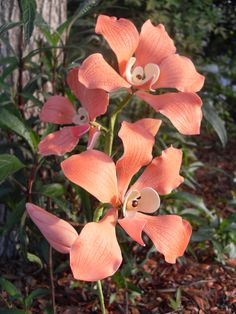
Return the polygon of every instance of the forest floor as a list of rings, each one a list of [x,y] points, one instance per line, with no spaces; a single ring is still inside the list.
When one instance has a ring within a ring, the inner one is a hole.
[[[236,260],[226,260],[225,265],[217,262],[212,248],[206,244],[204,249],[195,250],[195,257],[188,255],[183,264],[178,263],[174,265],[166,264],[160,254],[156,253],[151,254],[144,266],[138,266],[137,272],[130,279],[130,283],[135,284],[141,293],[132,294],[124,289],[117,289],[115,284],[111,278],[104,281],[104,290],[107,313],[112,314],[126,313],[135,314],[169,314],[174,313],[193,314],[197,313],[202,314],[231,314],[236,313]],[[229,206],[227,200],[232,199],[232,191],[236,190],[232,175],[236,170],[236,141],[230,141],[225,149],[218,147],[203,147],[197,153],[198,158],[206,165],[211,165],[211,169],[205,167],[199,168],[196,174],[196,178],[201,187],[197,194],[202,196],[208,208],[215,208],[222,211],[222,216],[226,217],[236,209]],[[76,288],[71,286],[73,279],[69,270],[54,275],[56,306],[56,314],[100,313],[99,302],[92,284],[81,284]],[[0,260],[1,276],[11,281],[21,290],[23,295],[37,288],[50,288],[49,277],[46,270],[34,274],[31,264],[26,264],[16,260],[8,261]],[[36,298],[30,313],[50,313],[43,310],[50,299],[50,296]],[[11,305],[9,298],[3,290],[1,294],[0,307],[6,307],[6,304]],[[171,299],[175,301],[180,292],[180,296],[176,311],[171,306]],[[110,296],[117,292],[113,301]],[[19,306],[16,300],[13,305]],[[58,257],[56,254],[54,266]]]

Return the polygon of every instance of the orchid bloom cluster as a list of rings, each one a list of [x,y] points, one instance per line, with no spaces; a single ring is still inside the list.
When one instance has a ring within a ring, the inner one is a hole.
[[[182,256],[189,242],[192,230],[189,223],[177,215],[152,215],[160,207],[160,195],[168,194],[185,180],[179,175],[182,159],[182,151],[172,146],[164,150],[160,156],[153,157],[152,152],[156,135],[161,124],[160,120],[147,118],[131,123],[123,120],[118,134],[123,144],[123,154],[116,162],[105,153],[93,148],[100,131],[93,122],[98,117],[106,112],[109,100],[109,93],[120,88],[126,88],[128,92],[146,101],[158,112],[166,116],[181,134],[198,134],[202,117],[201,100],[196,93],[203,87],[204,77],[198,73],[190,60],[175,53],[176,49],[173,42],[168,35],[163,25],[153,26],[149,20],[143,24],[140,35],[130,20],[99,15],[96,26],[96,32],[104,36],[117,57],[119,72],[112,68],[103,58],[101,54],[94,53],[86,59],[79,68],[71,69],[67,78],[67,83],[82,105],[77,113],[74,106],[66,97],[52,95],[44,105],[40,117],[42,121],[65,125],[57,132],[48,135],[39,143],[39,150],[42,155],[62,155],[74,149],[82,135],[89,132],[88,148],[81,153],[73,155],[61,162],[62,170],[67,179],[86,190],[103,204],[109,204],[109,208],[100,221],[87,223],[79,234],[72,225],[41,208],[31,203],[27,203],[26,208],[31,218],[54,249],[70,256],[70,264],[75,280],[96,281],[113,275],[122,264],[122,255],[116,235],[116,229],[118,225],[135,241],[141,245],[145,245],[142,236],[143,232],[150,238],[158,251],[164,255],[166,263],[175,263],[177,257]],[[158,94],[160,88],[173,88],[178,91]],[[140,174],[140,169],[142,174],[133,183],[133,178]]]

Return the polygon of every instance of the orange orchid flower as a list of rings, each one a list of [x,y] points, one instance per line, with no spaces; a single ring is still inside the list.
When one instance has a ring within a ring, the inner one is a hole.
[[[86,224],[79,235],[71,225],[31,203],[27,203],[27,211],[32,219],[52,246],[61,253],[70,253],[70,264],[74,277],[79,280],[94,281],[102,279],[112,275],[119,267],[122,261],[122,256],[117,240],[115,230],[117,221],[132,239],[144,246],[141,235],[144,231],[153,242],[158,251],[164,255],[167,262],[175,264],[177,256],[182,256],[188,244],[191,234],[191,227],[189,223],[176,215],[170,215],[152,216],[147,214],[153,213],[159,208],[160,202],[159,195],[164,195],[169,193],[183,182],[183,178],[179,174],[182,158],[182,150],[171,147],[162,152],[161,156],[153,158],[152,153],[154,138],[162,121],[153,119],[143,119],[133,123],[123,122],[119,134],[124,146],[124,152],[120,159],[115,164],[111,158],[104,153],[96,150],[89,150],[70,157],[61,163],[62,169],[66,177],[74,183],[85,189],[102,203],[110,203],[111,207],[101,221]],[[129,187],[131,179],[143,166],[147,166],[140,177]],[[124,218],[118,219],[118,211],[121,207]]]
[[[143,24],[140,35],[132,22],[126,19],[99,15],[96,26],[96,32],[104,37],[116,55],[119,68],[119,74],[106,62],[101,54],[97,53],[91,55],[84,61],[79,70],[78,80],[85,86],[92,89],[97,88],[110,92],[114,91],[120,88],[132,89],[136,95],[151,105],[154,109],[167,117],[177,129],[180,133],[188,135],[199,134],[202,115],[201,107],[202,103],[200,97],[196,94],[202,87],[204,83],[204,77],[197,72],[191,60],[185,57],[176,54],[176,49],[172,40],[168,35],[162,23],[155,27],[149,19]],[[160,95],[152,94],[146,91],[153,92],[160,88],[173,88],[180,92],[170,92]]]
[[[55,96],[50,96],[44,105],[40,114],[41,121],[62,125],[71,124],[75,123],[76,126],[67,126],[57,131],[46,136],[39,144],[39,153],[45,156],[50,155],[63,155],[67,152],[70,152],[78,143],[81,136],[89,131],[88,149],[92,149],[99,135],[99,129],[92,126],[88,123],[106,112],[109,100],[108,94],[104,90],[92,89],[88,89],[77,80],[79,68],[74,68],[68,73],[67,80],[68,85],[75,95],[80,101],[82,107],[80,107],[77,114],[74,106],[66,97],[57,95]]]

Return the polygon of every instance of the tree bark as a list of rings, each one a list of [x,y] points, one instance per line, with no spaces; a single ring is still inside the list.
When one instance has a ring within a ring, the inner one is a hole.
[[[21,27],[15,27],[4,33],[4,37],[3,40],[0,40],[0,59],[5,57],[14,56],[12,55],[20,56],[24,56],[29,52],[33,50],[38,48],[37,44],[40,39],[43,40],[43,36],[39,29],[35,26],[32,36],[28,45],[24,48],[21,41],[22,41]],[[50,26],[54,30],[67,19],[67,0],[36,0],[37,6],[37,11]],[[18,4],[18,0],[0,0],[0,25],[10,22],[20,22],[20,12]],[[18,81],[19,77],[15,72],[10,79],[10,83],[15,86]],[[37,62],[37,57],[33,59]],[[0,70],[3,70],[3,67],[0,67]]]

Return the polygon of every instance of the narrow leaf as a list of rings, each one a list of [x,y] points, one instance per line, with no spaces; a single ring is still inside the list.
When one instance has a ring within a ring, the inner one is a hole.
[[[21,11],[23,24],[24,32],[24,38],[26,43],[28,43],[31,36],[33,32],[34,27],[34,23],[36,15],[36,1],[34,0],[20,0],[19,2]]]
[[[75,15],[77,16],[77,18],[84,16],[86,14],[101,1],[99,0],[84,0],[80,5]]]
[[[21,120],[16,116],[5,108],[1,108],[0,111],[0,126],[3,126],[13,131],[17,134],[24,138],[28,143],[32,149],[34,151],[35,151],[36,141],[33,132],[26,127],[22,120]]]
[[[209,103],[205,103],[203,107],[203,113],[205,118],[211,125],[217,134],[221,142],[224,148],[227,142],[227,133],[224,122],[219,116],[213,106]]]
[[[0,280],[0,287],[7,292],[9,296],[19,299],[21,299],[21,294],[17,288],[16,288],[14,284],[13,284],[9,281],[4,278],[1,277]]]
[[[11,175],[17,171],[24,167],[24,166],[18,158],[13,155],[7,154],[1,154],[0,157],[0,183],[6,179],[9,175]]]
[[[32,304],[34,299],[40,297],[47,295],[51,292],[50,291],[49,289],[45,289],[40,288],[33,290],[25,299],[25,305],[28,310],[30,308]]]
[[[21,22],[9,22],[2,24],[0,27],[0,38],[2,37],[5,32],[21,24],[19,23]]]

